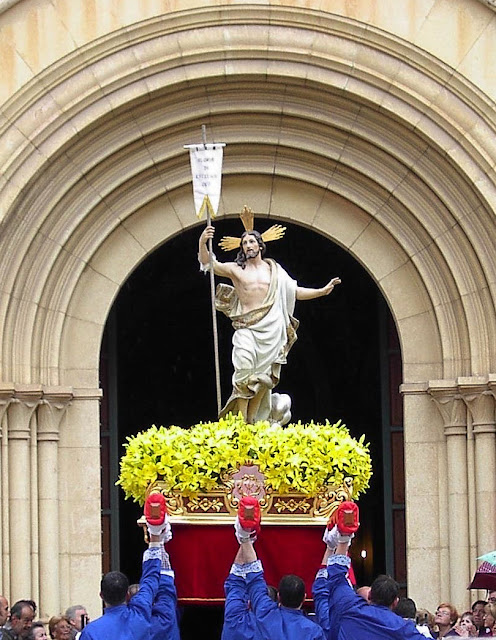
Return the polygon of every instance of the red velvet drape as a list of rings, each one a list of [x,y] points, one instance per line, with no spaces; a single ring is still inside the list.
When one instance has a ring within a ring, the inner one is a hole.
[[[224,599],[223,585],[238,549],[232,525],[182,525],[174,524],[174,538],[166,545],[175,573],[179,602],[183,604],[222,604]],[[322,527],[282,526],[264,525],[260,536],[256,543],[256,551],[263,564],[266,581],[270,585],[276,586],[283,575],[291,573],[301,576],[306,584],[307,598],[311,599],[311,586],[316,572],[319,567],[325,547],[322,541]]]

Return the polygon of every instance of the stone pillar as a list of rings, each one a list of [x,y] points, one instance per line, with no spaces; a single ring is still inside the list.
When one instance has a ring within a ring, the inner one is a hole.
[[[460,388],[470,413],[474,439],[475,461],[475,491],[477,534],[477,556],[495,550],[496,544],[496,426],[494,393],[486,379],[462,378],[459,381]]]
[[[29,597],[33,594],[32,581],[33,575],[31,559],[32,545],[31,527],[32,523],[31,476],[31,461],[30,450],[31,428],[30,424],[42,394],[41,386],[33,385],[20,385],[15,387],[15,395],[8,408],[8,446],[9,518],[10,558],[10,598],[12,602],[21,598]]]
[[[60,562],[60,582],[61,610],[76,602],[86,605],[92,618],[101,614],[101,601],[98,595],[102,569],[101,546],[101,499],[100,424],[100,407],[101,389],[74,389],[72,401],[65,414],[60,427],[59,456],[59,512],[64,515],[64,526],[59,526]]]
[[[439,533],[444,525],[447,531],[446,517],[447,512],[446,497],[443,484],[446,475],[444,455],[445,449],[442,419],[428,391],[427,383],[403,383],[400,388],[404,396],[406,517],[408,577],[408,595],[433,611],[441,600],[441,594],[446,593],[449,581],[448,566],[447,535]]]
[[[37,434],[38,458],[39,556],[39,573],[42,578],[40,585],[39,608],[39,614],[41,618],[47,618],[55,612],[62,611],[60,600],[59,539],[59,529],[64,527],[65,518],[61,518],[59,510],[59,493],[58,488],[59,474],[58,451],[60,423],[72,398],[72,390],[68,388],[45,388],[42,400],[38,408],[38,430]]]
[[[448,599],[466,610],[470,604],[470,595],[467,591],[467,577],[470,573],[470,543],[468,513],[467,439],[467,412],[465,404],[456,387],[444,381],[435,381],[429,384],[429,391],[442,415],[446,442],[447,489],[448,503],[447,514],[440,514],[440,517],[446,517],[448,524],[449,580],[450,586]]]
[[[0,572],[0,593],[6,596],[10,600],[10,552],[9,529],[9,510],[7,506],[9,502],[8,454],[8,432],[7,409],[13,398],[14,392],[14,384],[2,384],[0,387],[0,551],[1,555]]]

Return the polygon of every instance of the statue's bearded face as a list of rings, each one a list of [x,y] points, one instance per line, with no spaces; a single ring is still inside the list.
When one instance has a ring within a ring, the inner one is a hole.
[[[247,259],[253,259],[257,257],[260,252],[260,247],[257,239],[254,235],[250,234],[246,234],[242,240],[242,249]]]

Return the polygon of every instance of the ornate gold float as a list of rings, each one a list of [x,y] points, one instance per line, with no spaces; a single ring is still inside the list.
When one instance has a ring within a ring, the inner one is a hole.
[[[372,472],[368,446],[362,437],[357,441],[342,424],[294,424],[284,428],[264,423],[246,424],[240,416],[231,416],[214,423],[202,423],[189,429],[153,427],[128,439],[125,456],[121,459],[121,471],[119,482],[128,497],[142,504],[150,493],[160,491],[167,499],[169,512],[174,522],[198,525],[232,523],[242,495],[253,495],[259,500],[264,524],[319,525],[327,522],[342,501],[353,500],[366,489]]]

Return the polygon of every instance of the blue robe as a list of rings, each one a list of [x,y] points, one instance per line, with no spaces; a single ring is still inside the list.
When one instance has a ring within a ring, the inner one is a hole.
[[[325,640],[325,636],[321,627],[306,617],[302,610],[285,607],[272,601],[267,592],[267,586],[260,566],[260,570],[247,572],[246,578],[248,593],[259,633],[262,640]]]
[[[325,616],[326,604],[324,599],[328,598],[328,607],[329,621],[327,627],[329,640],[413,640],[426,639],[423,635],[418,632],[413,621],[403,619],[385,606],[369,604],[360,596],[356,594],[346,576],[351,561],[347,556],[335,555],[328,560],[327,578],[318,577],[314,583],[313,591],[317,615]],[[320,620],[321,624],[325,624],[325,620]]]
[[[179,628],[178,624],[176,607],[177,601],[177,594],[174,582],[174,575],[172,571],[161,571],[160,580],[158,591],[152,609],[150,635],[150,640],[180,640]]]
[[[89,623],[81,633],[80,640],[149,640],[152,606],[159,588],[161,563],[159,549],[152,548],[146,550],[143,557],[143,565],[139,591],[128,603],[105,608],[103,616]]]
[[[221,640],[261,640],[261,636],[258,632],[253,611],[250,609],[246,581],[243,577],[230,573],[224,584],[225,597],[224,622],[222,631]]]

